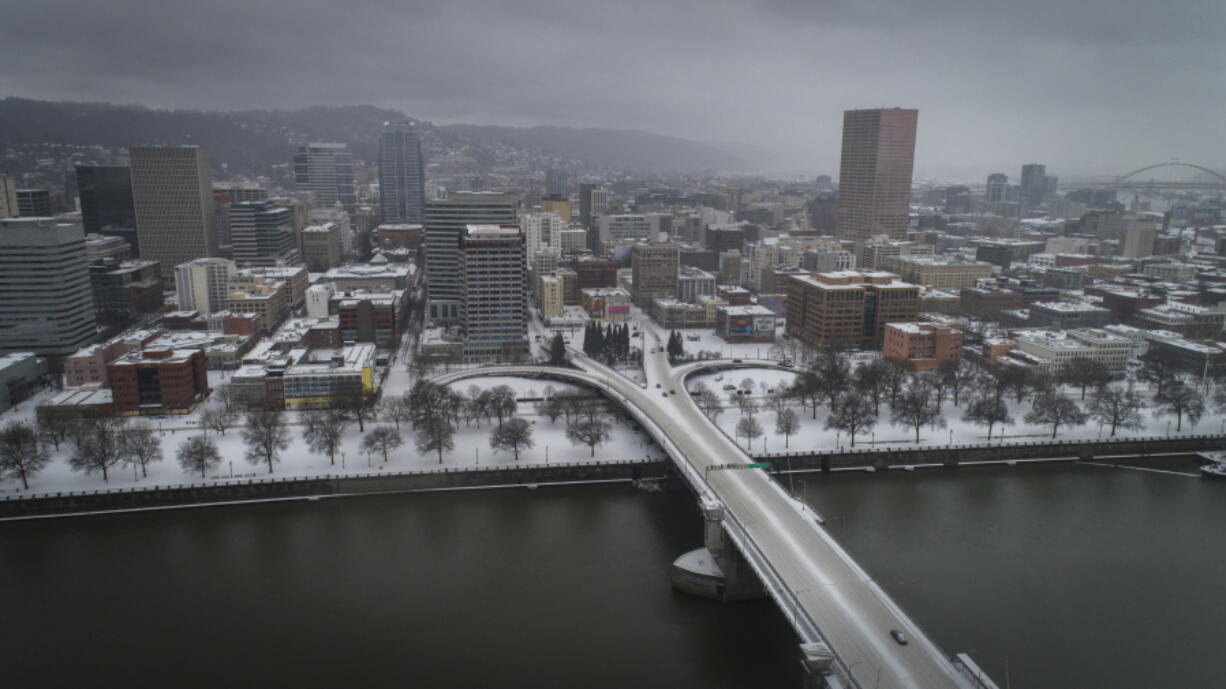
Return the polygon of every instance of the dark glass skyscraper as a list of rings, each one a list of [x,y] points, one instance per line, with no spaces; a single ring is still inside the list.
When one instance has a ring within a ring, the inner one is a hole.
[[[379,139],[379,175],[382,215],[382,222],[392,224],[418,224],[423,222],[425,194],[425,168],[420,139],[410,123],[389,123]]]
[[[298,148],[294,161],[295,188],[300,191],[310,191],[313,195],[313,206],[317,208],[331,208],[339,201],[347,211],[353,211],[356,205],[353,172],[353,157],[345,145],[338,143],[312,143]]]
[[[133,203],[130,169],[126,166],[76,166],[76,177],[80,202],[83,229],[86,234],[100,234],[121,237],[131,245],[133,257],[139,256],[139,246],[137,241],[135,211]]]

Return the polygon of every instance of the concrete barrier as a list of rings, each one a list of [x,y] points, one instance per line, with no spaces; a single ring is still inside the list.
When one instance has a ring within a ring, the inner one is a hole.
[[[462,469],[458,468],[353,476],[327,474],[308,477],[291,477],[232,481],[222,480],[214,484],[189,484],[96,491],[80,491],[30,496],[8,496],[0,500],[0,518],[7,518],[91,512],[296,497],[424,491],[511,485],[627,481],[643,478],[664,479],[676,473],[672,462],[665,460],[622,460],[588,464],[575,462],[516,466],[502,465]]]

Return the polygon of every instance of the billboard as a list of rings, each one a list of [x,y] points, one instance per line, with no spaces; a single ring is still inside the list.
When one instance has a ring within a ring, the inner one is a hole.
[[[755,336],[762,337],[773,337],[775,328],[775,318],[772,314],[767,316],[755,316],[753,319],[753,332]]]

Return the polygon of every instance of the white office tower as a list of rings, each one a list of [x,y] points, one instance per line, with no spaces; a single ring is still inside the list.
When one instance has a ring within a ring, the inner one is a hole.
[[[42,356],[65,356],[92,342],[95,335],[95,313],[83,231],[80,224],[60,222],[49,218],[0,218],[0,352],[33,352]]]
[[[221,258],[201,258],[176,266],[174,274],[177,297],[180,310],[188,311],[193,310],[203,313],[209,313],[224,310],[230,279],[236,272],[235,262]]]
[[[527,253],[527,258],[530,270],[535,269],[537,257],[543,255],[561,256],[561,233],[566,227],[559,213],[554,212],[537,213],[519,215],[520,227],[524,234]]]

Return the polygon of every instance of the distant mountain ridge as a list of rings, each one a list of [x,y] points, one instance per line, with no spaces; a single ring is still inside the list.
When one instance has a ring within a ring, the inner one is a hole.
[[[99,103],[41,101],[11,97],[0,99],[0,143],[54,143],[116,147],[145,144],[160,145],[198,144],[208,148],[213,159],[240,174],[269,174],[290,161],[294,147],[309,141],[333,141],[347,144],[357,157],[374,165],[377,137],[385,121],[404,120],[420,122],[429,145],[444,151],[464,149],[483,164],[496,164],[515,151],[537,159],[543,157],[583,164],[589,168],[644,173],[675,172],[741,168],[745,161],[741,153],[725,147],[639,131],[542,126],[527,128],[458,124],[436,126],[410,117],[401,112],[367,105],[335,107],[318,106],[297,110],[205,111],[155,109],[139,106]]]

